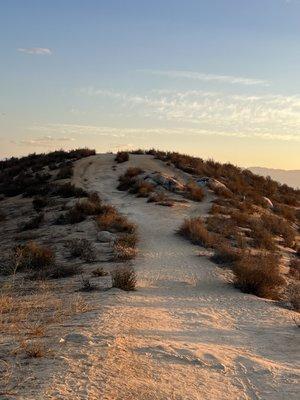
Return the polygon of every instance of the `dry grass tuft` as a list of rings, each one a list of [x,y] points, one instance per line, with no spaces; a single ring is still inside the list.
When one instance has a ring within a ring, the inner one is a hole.
[[[96,256],[94,247],[93,246],[92,242],[87,239],[83,238],[76,238],[74,239],[68,240],[66,243],[66,247],[69,249],[71,258],[72,257],[79,257],[85,261],[88,262],[92,262],[96,260]]]
[[[115,160],[117,163],[121,163],[125,162],[129,160],[129,153],[125,151],[121,151],[116,154]]]
[[[125,266],[125,267],[119,268],[113,272],[112,277],[112,286],[126,291],[131,291],[135,290],[137,279],[136,274],[132,266]]]
[[[120,246],[124,246],[128,247],[135,248],[138,241],[138,237],[136,233],[133,233],[129,234],[125,234],[121,236],[115,241],[115,245]]]
[[[296,280],[300,280],[300,260],[295,258],[296,259],[292,259],[289,266],[289,273],[292,278]]]
[[[186,192],[186,197],[194,201],[200,202],[202,201],[204,197],[204,193],[203,189],[194,183],[192,182],[191,182],[187,184],[185,188]]]
[[[126,191],[130,189],[131,187],[135,185],[136,181],[136,177],[142,173],[144,171],[139,168],[133,168],[135,167],[132,168],[128,168],[124,175],[121,175],[119,178],[119,184],[117,188],[118,190],[122,191]]]
[[[109,275],[107,271],[105,271],[103,267],[100,267],[96,268],[96,269],[92,271],[92,275],[96,277],[101,277]]]
[[[239,249],[231,247],[229,243],[223,243],[217,246],[216,246],[214,254],[211,258],[211,260],[217,264],[231,266],[238,261],[240,261],[242,257],[243,253]]]
[[[136,230],[136,225],[128,221],[128,219],[124,216],[120,215],[116,209],[112,207],[108,207],[106,211],[103,215],[97,217],[96,220],[98,227],[102,230],[107,230],[113,232],[121,232],[134,233]]]
[[[40,245],[35,242],[28,242],[27,244],[18,246],[15,247],[12,257],[12,271],[33,270],[40,270],[51,265],[54,265],[55,261],[55,254],[50,248]]]
[[[38,229],[43,221],[44,221],[44,215],[42,212],[31,219],[21,226],[21,231],[31,230],[36,229]]]
[[[195,244],[198,244],[205,247],[211,247],[214,243],[214,238],[207,230],[204,224],[202,219],[199,217],[195,217],[197,218],[185,219],[178,232],[180,235],[185,237]]]
[[[263,254],[251,255],[250,253],[244,255],[239,261],[235,263],[233,269],[235,276],[234,285],[242,291],[242,292],[249,293],[265,298],[276,300],[280,298],[282,289],[285,282],[280,273],[279,266],[279,258],[271,254]]]

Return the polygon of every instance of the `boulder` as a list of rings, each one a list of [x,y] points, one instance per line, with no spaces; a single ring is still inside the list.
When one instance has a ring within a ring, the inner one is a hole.
[[[265,197],[263,197],[264,201],[266,206],[272,209],[274,208],[272,207],[274,207],[272,202],[269,198]]]
[[[100,242],[104,243],[113,242],[115,239],[115,235],[112,233],[108,231],[99,231],[97,235],[97,240]]]

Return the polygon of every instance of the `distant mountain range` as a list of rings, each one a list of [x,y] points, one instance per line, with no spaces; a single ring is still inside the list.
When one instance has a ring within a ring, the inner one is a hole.
[[[284,184],[284,183],[292,187],[300,189],[300,170],[289,170],[275,169],[260,167],[249,167],[251,168],[247,168],[253,172],[253,173],[264,176],[270,176],[272,179]]]

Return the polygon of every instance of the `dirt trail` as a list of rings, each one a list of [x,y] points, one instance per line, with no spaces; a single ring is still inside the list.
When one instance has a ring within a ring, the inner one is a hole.
[[[140,399],[144,400],[245,399],[297,399],[296,381],[300,373],[296,366],[297,361],[298,332],[291,319],[291,312],[277,307],[271,302],[240,293],[227,283],[225,272],[219,269],[206,258],[198,256],[200,248],[192,245],[174,234],[184,217],[193,214],[206,214],[210,207],[209,196],[203,204],[168,208],[147,204],[144,199],[138,199],[116,189],[118,176],[130,166],[138,166],[144,169],[164,171],[185,179],[185,175],[148,156],[131,156],[129,163],[120,164],[113,170],[113,155],[99,155],[76,162],[74,179],[75,183],[87,189],[99,192],[102,198],[115,205],[132,220],[137,223],[140,237],[139,255],[134,262],[138,275],[138,291],[129,293],[114,290],[99,298],[101,311],[94,313],[93,318],[82,322],[79,341],[69,345],[64,355],[66,366],[65,372],[57,374],[43,398],[56,399],[121,400]]]

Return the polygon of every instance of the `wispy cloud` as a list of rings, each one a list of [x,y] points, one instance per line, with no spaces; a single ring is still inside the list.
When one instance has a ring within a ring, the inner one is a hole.
[[[55,131],[55,132],[81,135],[86,136],[97,136],[106,137],[110,139],[115,138],[123,138],[132,139],[136,138],[141,139],[142,137],[153,136],[169,136],[174,137],[175,135],[187,137],[202,136],[216,136],[225,137],[248,138],[254,138],[266,140],[295,141],[300,142],[300,135],[294,134],[285,134],[265,132],[252,131],[254,132],[233,130],[220,129],[220,127],[216,127],[215,129],[209,128],[205,129],[200,127],[196,128],[174,127],[156,127],[158,126],[144,128],[142,127],[130,127],[118,128],[111,126],[84,125],[64,124],[57,123],[55,124],[47,124],[43,126],[35,126],[28,128],[31,130],[35,130],[47,132]]]
[[[218,92],[188,91],[151,91],[144,95],[106,90],[89,87],[80,91],[81,94],[92,96],[99,96],[102,102],[113,103],[113,107],[116,113],[121,111],[129,116],[142,118],[145,124],[155,121],[161,125],[173,125],[182,127],[186,133],[190,128],[195,132],[218,135],[240,137],[247,137],[295,141],[300,141],[300,96],[286,96],[273,94],[263,95],[235,95]]]
[[[170,78],[181,78],[186,79],[203,81],[210,82],[217,82],[231,84],[237,84],[250,86],[252,85],[269,86],[270,84],[268,81],[260,79],[244,77],[239,77],[227,75],[222,75],[210,74],[199,72],[188,71],[174,70],[161,70],[143,69],[136,71],[140,72],[153,75],[162,76]]]
[[[34,48],[18,48],[17,51],[22,52],[27,54],[36,55],[51,55],[52,53],[52,51],[48,48],[32,47]]]
[[[26,145],[37,146],[41,146],[41,147],[45,146],[49,146],[54,147],[60,144],[66,143],[67,142],[71,142],[75,140],[73,137],[55,137],[48,135],[44,135],[46,136],[30,138],[23,139],[18,142],[15,143],[17,144]]]

